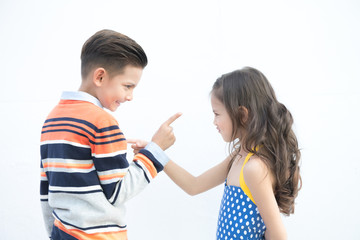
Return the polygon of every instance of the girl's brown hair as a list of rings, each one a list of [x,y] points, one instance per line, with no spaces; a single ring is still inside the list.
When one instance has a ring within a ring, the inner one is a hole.
[[[281,212],[287,215],[294,213],[294,203],[299,191],[301,187],[301,180],[299,164],[300,156],[300,152],[297,139],[292,129],[293,121],[293,117],[286,107],[277,100],[274,91],[266,77],[259,71],[253,68],[247,67],[223,75],[213,84],[212,94],[224,103],[226,109],[231,118],[233,127],[232,140],[235,140],[239,128],[242,127],[246,129],[246,135],[241,140],[242,146],[246,151],[251,152],[260,157],[265,163],[273,174],[276,180],[274,190],[274,194],[278,205]],[[245,107],[248,111],[248,117],[246,123],[242,122],[244,112],[241,107]],[[235,153],[239,153],[241,149],[234,146]],[[234,156],[229,165],[229,170],[235,158]],[[253,148],[254,146],[262,146],[256,150]]]

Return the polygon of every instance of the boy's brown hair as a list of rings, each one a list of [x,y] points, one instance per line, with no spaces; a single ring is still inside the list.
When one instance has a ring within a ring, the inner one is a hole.
[[[142,47],[129,37],[115,31],[103,29],[105,30],[98,31],[85,42],[82,48],[81,55],[81,73],[83,80],[87,77],[91,70],[98,67],[101,67],[108,71],[108,72],[112,77],[122,72],[127,65],[143,68],[147,65],[147,57]]]

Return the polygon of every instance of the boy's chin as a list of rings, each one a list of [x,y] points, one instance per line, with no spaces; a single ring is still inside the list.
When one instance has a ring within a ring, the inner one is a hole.
[[[118,105],[117,107],[105,107],[106,109],[112,112],[114,112],[118,109]]]

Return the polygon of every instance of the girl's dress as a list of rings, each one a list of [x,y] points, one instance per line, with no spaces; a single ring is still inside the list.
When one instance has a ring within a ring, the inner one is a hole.
[[[245,182],[243,175],[243,168],[253,154],[249,153],[246,157],[241,169],[240,178],[240,187],[236,186],[228,186],[226,181],[225,184],[224,193],[222,198],[218,220],[217,233],[217,239],[220,240],[251,239],[255,240],[266,239],[264,238],[266,228],[264,223],[253,198]]]

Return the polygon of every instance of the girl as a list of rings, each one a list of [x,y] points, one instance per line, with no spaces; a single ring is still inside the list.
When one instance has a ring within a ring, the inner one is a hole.
[[[214,123],[225,142],[231,142],[233,147],[230,154],[224,161],[196,178],[171,160],[165,167],[165,172],[177,185],[190,195],[195,195],[208,190],[225,182],[225,187],[219,213],[216,239],[286,239],[286,231],[281,219],[280,213],[287,215],[294,212],[294,201],[301,186],[301,178],[299,172],[299,165],[300,153],[296,136],[292,130],[293,119],[290,113],[283,104],[279,103],[270,84],[264,75],[254,68],[247,67],[240,70],[231,72],[220,77],[214,84],[211,93],[211,103],[215,117]],[[135,150],[141,148],[140,143],[132,146]]]

